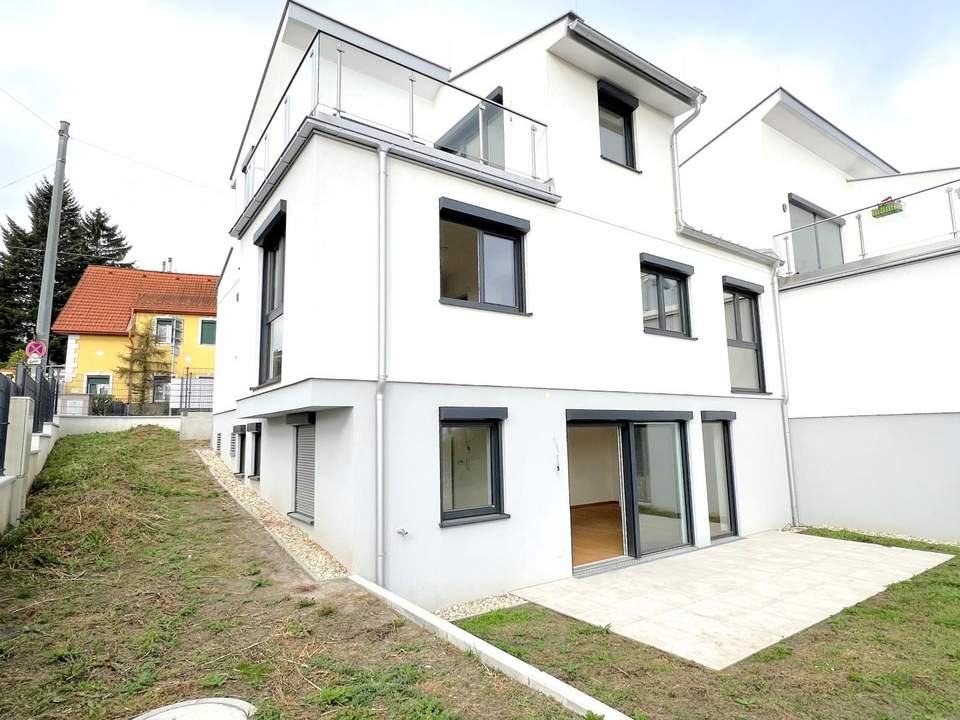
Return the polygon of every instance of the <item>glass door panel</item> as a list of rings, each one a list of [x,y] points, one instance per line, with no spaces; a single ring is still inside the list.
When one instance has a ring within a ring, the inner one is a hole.
[[[690,544],[689,515],[686,481],[683,459],[683,446],[680,424],[675,422],[633,424],[635,487],[635,500],[637,511],[637,530],[640,554],[646,554]]]
[[[711,539],[715,539],[736,534],[736,528],[730,453],[726,423],[721,421],[702,422],[707,485],[708,505]]]

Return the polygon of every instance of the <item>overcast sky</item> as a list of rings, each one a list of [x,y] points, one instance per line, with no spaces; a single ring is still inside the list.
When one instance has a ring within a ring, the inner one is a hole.
[[[72,122],[66,173],[83,207],[103,206],[128,234],[137,266],[157,269],[171,255],[178,271],[219,273],[230,241],[227,231],[237,212],[226,180],[283,5],[279,0],[7,0],[0,4],[0,88],[18,98],[49,123]],[[702,115],[682,136],[682,149],[691,151],[780,84],[902,171],[960,165],[960,44],[960,3],[953,1],[889,2],[682,2],[487,0],[482,3],[423,1],[306,0],[318,10],[442,64],[461,69],[570,9],[591,25],[709,95]],[[0,91],[0,216],[25,219],[24,195],[42,175],[2,188],[9,182],[54,163],[57,134]]]

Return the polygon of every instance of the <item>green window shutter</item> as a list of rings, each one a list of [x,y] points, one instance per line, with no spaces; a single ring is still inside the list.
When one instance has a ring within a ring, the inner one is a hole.
[[[213,345],[216,341],[216,320],[202,320],[201,324],[200,343],[206,345]]]

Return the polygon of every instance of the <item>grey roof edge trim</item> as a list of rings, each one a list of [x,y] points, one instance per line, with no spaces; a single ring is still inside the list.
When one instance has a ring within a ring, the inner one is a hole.
[[[569,33],[573,34],[577,39],[595,47],[613,58],[623,65],[644,77],[692,107],[698,97],[706,97],[700,89],[684,82],[638,55],[590,26],[579,17],[571,21],[567,27]]]
[[[571,422],[626,422],[689,421],[693,419],[694,415],[692,411],[678,410],[648,410],[586,409],[566,409],[566,421]]]
[[[685,225],[678,229],[677,233],[682,236],[702,243],[732,254],[772,267],[780,265],[784,262],[777,256],[743,246]]]
[[[780,102],[807,120],[816,127],[860,156],[868,162],[882,170],[886,170],[892,175],[900,174],[898,170],[808,106],[784,88],[780,86]]]
[[[525,35],[519,39],[500,49],[471,65],[465,69],[452,75],[448,80],[451,82],[469,73],[490,61],[514,48],[553,26],[566,19],[569,20],[582,19],[572,11],[568,11]]]
[[[694,266],[676,261],[649,253],[641,252],[639,258],[642,265],[648,265],[658,269],[662,269],[688,277],[694,274]]]
[[[854,261],[843,265],[809,273],[790,275],[779,279],[780,291],[787,291],[870,273],[956,255],[960,253],[960,242],[951,239],[946,241]]]
[[[762,285],[741,279],[732,276],[724,275],[722,281],[723,286],[732,288],[736,290],[740,290],[758,295],[764,293],[765,289]]]
[[[226,270],[233,251],[233,245],[231,245],[229,249],[224,262],[218,279],[217,286],[218,288],[223,279]]]
[[[550,185],[487,166],[479,166],[473,161],[411,142],[405,138],[347,119],[323,114],[305,118],[257,192],[231,227],[230,235],[238,238],[246,231],[311,136],[316,133],[373,149],[383,146],[388,147],[391,154],[409,161],[472,180],[512,193],[555,205],[561,200],[561,196],[552,191]]]
[[[408,65],[412,64],[421,65],[423,69],[417,67],[413,68],[429,76],[446,81],[450,80],[450,68],[407,50],[318,11],[296,0],[288,0],[289,5],[295,6],[309,15],[321,31],[331,35],[338,36],[338,32],[344,33],[343,39],[356,45],[370,45],[374,51],[381,55],[398,54],[406,58],[414,59],[414,63],[407,61],[402,64]]]
[[[889,179],[899,177],[953,171],[960,170],[960,166],[935,168],[911,171],[900,172],[895,175],[880,175],[861,178],[849,178],[845,180],[849,183],[868,181],[872,180]]]
[[[701,422],[728,421],[732,421],[736,419],[737,415],[735,411],[704,410],[700,412]]]
[[[842,217],[821,207],[810,201],[792,192],[788,192],[788,202],[823,218],[838,225],[842,226],[846,224],[846,220]]]
[[[685,159],[679,163],[680,167],[692,159],[721,137],[755,111],[778,92],[781,89],[778,87],[768,94],[731,123],[701,146]]]

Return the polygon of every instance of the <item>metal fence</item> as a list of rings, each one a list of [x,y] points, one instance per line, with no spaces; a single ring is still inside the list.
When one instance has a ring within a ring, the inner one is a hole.
[[[148,398],[143,402],[132,402],[129,388],[115,395],[103,392],[71,394],[64,394],[59,412],[64,415],[123,416],[154,416],[177,415],[187,412],[200,411],[212,412],[214,378],[212,369],[187,368],[181,376],[156,376],[151,387],[144,393]]]
[[[213,396],[214,378],[212,369],[203,369],[187,368],[182,378],[174,378],[171,382],[170,409],[172,414],[181,413],[187,411],[211,411],[213,406]]]
[[[19,363],[16,369],[16,379],[14,385],[15,391],[13,395],[31,397],[35,403],[35,408],[33,424],[33,432],[41,432],[44,424],[52,421],[57,405],[59,390],[58,368],[52,367],[47,369],[45,374],[35,377],[33,369]]]
[[[6,443],[9,421],[10,400],[14,393],[14,384],[6,375],[0,375],[0,475],[5,474],[5,455]]]

